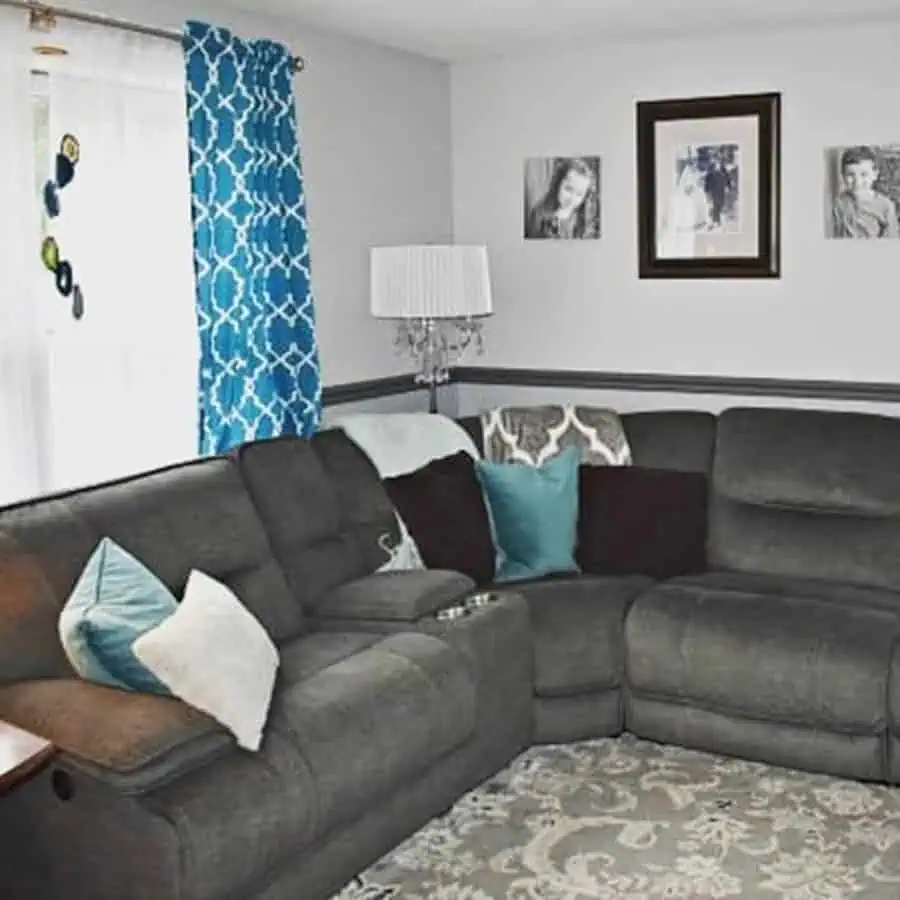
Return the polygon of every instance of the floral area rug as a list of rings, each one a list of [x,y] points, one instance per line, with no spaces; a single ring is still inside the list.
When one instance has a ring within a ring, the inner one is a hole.
[[[683,898],[770,898],[774,900],[900,900],[900,790],[714,756],[625,737],[572,745],[533,748],[457,804],[448,815],[435,820],[348,886],[335,900],[679,900]]]

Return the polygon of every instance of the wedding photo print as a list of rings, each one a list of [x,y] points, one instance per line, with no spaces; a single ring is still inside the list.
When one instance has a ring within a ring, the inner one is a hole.
[[[740,204],[740,149],[736,142],[714,145],[685,146],[680,148],[673,162],[675,169],[675,189],[670,199],[668,214],[668,227],[676,242],[681,242],[689,252],[694,249],[696,232],[707,233],[736,234],[741,231]]]
[[[880,145],[860,145],[828,148],[825,152],[825,234],[827,238],[846,239],[900,238],[898,215],[900,211],[900,143]]]
[[[534,158],[526,160],[524,175],[524,235],[526,239],[557,239],[568,240],[599,239],[601,235],[601,160],[599,156]]]

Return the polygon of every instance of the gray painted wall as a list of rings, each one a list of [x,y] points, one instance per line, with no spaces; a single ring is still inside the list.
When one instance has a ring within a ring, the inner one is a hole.
[[[791,29],[743,38],[714,37],[640,44],[602,44],[456,65],[452,74],[455,239],[488,244],[491,256],[497,313],[488,326],[485,366],[900,382],[900,304],[897,299],[900,241],[825,241],[823,223],[824,148],[833,144],[900,141],[900,89],[895,62],[900,22],[835,29]],[[771,90],[783,91],[783,277],[776,281],[640,281],[637,277],[634,100]],[[603,156],[603,239],[597,242],[525,242],[522,237],[522,167],[526,157],[597,153]],[[521,395],[502,388],[496,396],[511,400]],[[648,397],[620,399],[643,404]],[[471,405],[467,388],[463,406]]]
[[[900,417],[900,403],[884,403],[804,398],[752,396],[717,394],[682,394],[670,392],[565,389],[555,388],[459,384],[455,386],[458,415],[473,415],[496,406],[566,403],[571,403],[607,407],[623,412],[669,409],[705,410],[716,413],[733,406],[770,407],[856,411]]]

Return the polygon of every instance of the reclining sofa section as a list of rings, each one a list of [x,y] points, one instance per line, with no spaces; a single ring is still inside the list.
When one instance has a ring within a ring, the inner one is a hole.
[[[657,583],[641,576],[553,578],[498,588],[497,601],[453,622],[434,615],[475,589],[469,578],[449,572],[371,574],[386,559],[378,538],[396,531],[392,508],[372,465],[340,431],[325,431],[311,440],[281,439],[245,446],[238,452],[0,511],[0,716],[51,737],[63,751],[52,767],[4,799],[0,816],[0,894],[32,900],[325,900],[360,871],[532,743],[632,733],[646,738],[853,777],[900,783],[900,697],[897,654],[900,599],[900,421],[868,415],[736,408],[716,417],[700,412],[641,413],[623,416],[636,465],[707,473],[710,483],[708,573]],[[177,701],[110,690],[75,679],[58,645],[56,617],[94,545],[105,534],[125,545],[178,592],[195,566],[230,585],[277,639],[282,661],[266,739],[259,754],[244,753],[214,722]],[[478,420],[461,421],[480,440]]]
[[[326,432],[309,441],[286,439],[252,445],[231,457],[204,460],[0,511],[0,717],[48,736],[62,751],[51,767],[3,799],[0,814],[0,895],[31,900],[204,900],[328,898],[360,871],[505,764],[529,744],[532,730],[532,650],[527,606],[514,592],[458,621],[439,621],[434,613],[471,593],[472,581],[452,572],[371,575],[385,557],[376,538],[394,528],[394,514],[367,459],[342,434]],[[176,700],[113,690],[75,678],[59,646],[56,618],[93,547],[108,535],[141,559],[179,595],[192,568],[199,568],[229,585],[270,631],[280,648],[281,664],[263,746],[258,753],[243,752],[217,723]]]
[[[897,748],[896,654],[900,619],[900,421],[867,415],[782,410],[732,409],[719,417],[712,475],[708,548],[711,573],[660,584],[636,599],[626,623],[628,701],[625,720],[629,730],[644,737],[812,770],[869,779],[896,781],[899,774]]]

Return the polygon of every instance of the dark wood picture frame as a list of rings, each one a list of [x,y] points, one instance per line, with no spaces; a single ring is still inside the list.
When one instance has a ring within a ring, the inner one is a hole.
[[[639,278],[780,278],[781,108],[781,93],[767,93],[641,102],[637,102],[637,179],[639,266]],[[656,143],[657,122],[745,117],[758,117],[758,198],[756,256],[658,257],[658,213]]]

